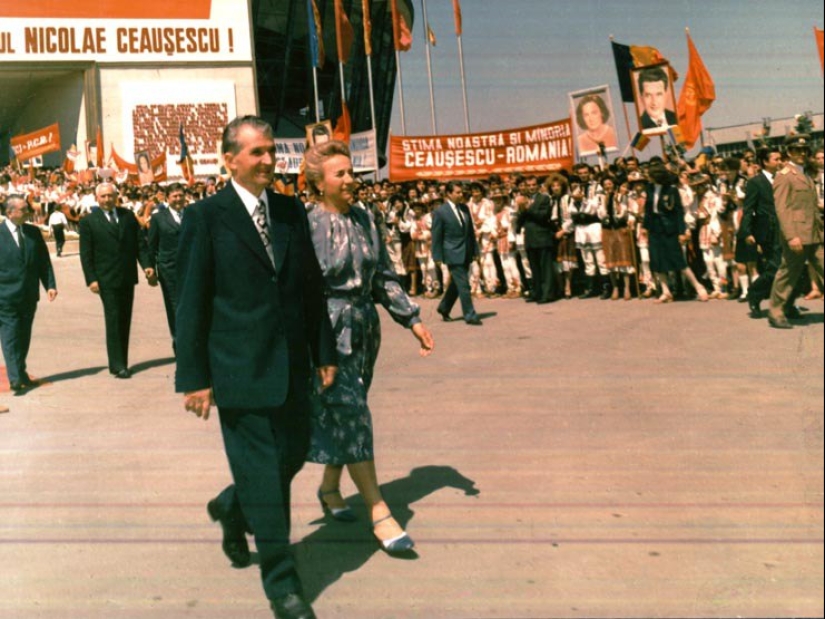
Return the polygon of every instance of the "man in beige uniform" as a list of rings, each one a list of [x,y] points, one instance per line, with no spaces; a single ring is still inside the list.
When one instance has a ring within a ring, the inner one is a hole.
[[[823,227],[819,214],[815,183],[805,169],[811,153],[811,137],[804,134],[790,135],[785,142],[789,162],[785,168],[777,174],[774,184],[774,196],[780,229],[780,243],[782,247],[783,259],[772,289],[768,319],[771,327],[779,329],[791,329],[792,325],[788,321],[784,311],[800,276],[805,270],[807,260],[812,265],[817,285],[822,289],[823,277]]]

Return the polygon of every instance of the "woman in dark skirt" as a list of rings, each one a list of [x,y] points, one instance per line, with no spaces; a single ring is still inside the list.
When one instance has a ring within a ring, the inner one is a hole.
[[[648,233],[651,268],[659,283],[662,293],[656,303],[672,303],[673,297],[668,284],[668,273],[675,271],[681,273],[695,289],[700,301],[707,302],[709,298],[707,291],[698,281],[686,262],[681,245],[687,238],[687,231],[681,199],[677,186],[677,177],[668,170],[663,162],[657,160],[650,165],[649,174],[651,181],[647,191],[644,226]]]
[[[610,273],[612,292],[610,299],[615,300],[620,299],[619,286],[619,275],[623,280],[623,298],[631,301],[631,277],[635,272],[634,266],[635,259],[634,254],[635,250],[628,225],[629,216],[627,190],[626,185],[623,191],[617,191],[615,178],[607,177],[601,182],[605,192],[598,213],[602,226],[602,245],[605,256],[605,264]]]

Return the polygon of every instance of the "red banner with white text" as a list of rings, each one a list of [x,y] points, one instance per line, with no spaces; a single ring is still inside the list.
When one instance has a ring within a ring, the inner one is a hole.
[[[56,123],[40,130],[23,135],[12,137],[10,143],[16,159],[21,162],[48,153],[60,151],[60,141],[59,124]]]
[[[496,174],[527,173],[548,173],[572,168],[574,161],[571,120],[566,119],[532,127],[467,135],[416,137],[391,137],[390,154],[390,182],[402,182],[423,179],[440,179],[444,180],[478,178]]]

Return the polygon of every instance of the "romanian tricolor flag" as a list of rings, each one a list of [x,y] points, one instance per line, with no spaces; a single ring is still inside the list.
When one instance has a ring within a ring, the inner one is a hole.
[[[677,108],[678,121],[684,138],[684,142],[687,148],[693,147],[699,137],[702,128],[701,117],[711,106],[716,97],[714,82],[688,33],[687,38],[689,56],[688,73],[678,101]]]
[[[650,46],[626,46],[612,41],[615,64],[623,102],[634,102],[634,91],[631,76],[632,70],[636,68],[646,66],[668,62],[658,49]]]
[[[325,52],[323,38],[322,21],[315,0],[307,0],[308,26],[308,33],[310,44],[310,50],[312,65],[317,68],[323,68],[325,61]]]

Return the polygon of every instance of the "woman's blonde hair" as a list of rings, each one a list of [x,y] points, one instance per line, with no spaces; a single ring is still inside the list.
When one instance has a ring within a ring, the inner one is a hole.
[[[318,184],[324,179],[323,165],[326,161],[335,156],[344,156],[351,159],[351,152],[347,144],[341,141],[335,140],[328,142],[316,145],[310,148],[305,155],[305,174],[307,182],[311,189],[316,193],[320,193],[318,190]]]

